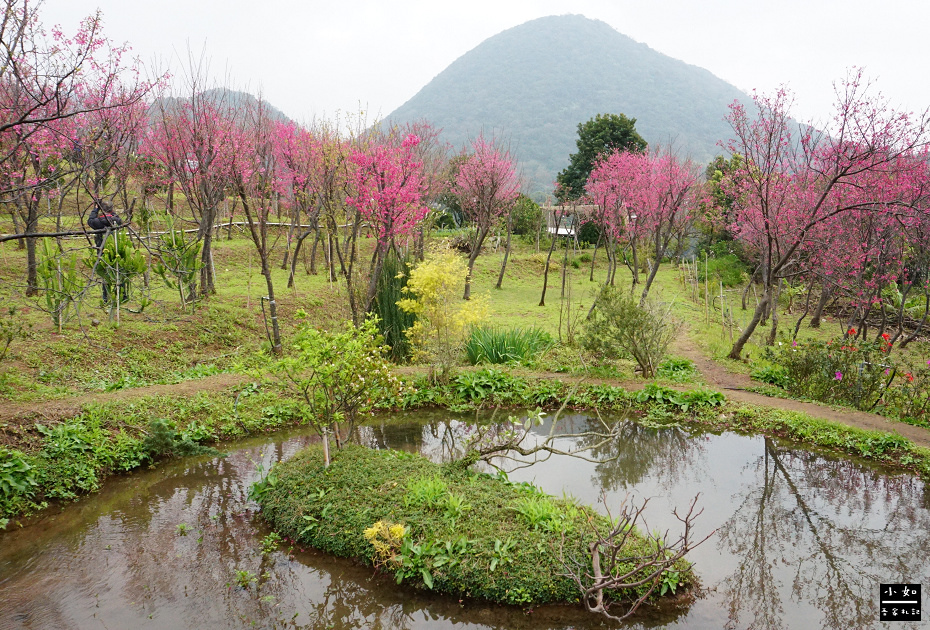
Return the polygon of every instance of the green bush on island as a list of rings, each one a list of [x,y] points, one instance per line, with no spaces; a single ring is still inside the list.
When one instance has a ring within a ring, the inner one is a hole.
[[[261,504],[263,516],[279,532],[293,541],[342,557],[354,558],[394,575],[397,580],[459,597],[472,597],[501,603],[521,605],[579,601],[580,592],[561,558],[590,567],[589,544],[610,529],[610,520],[571,500],[550,497],[528,483],[510,483],[504,475],[493,476],[468,470],[468,460],[438,465],[416,454],[348,445],[335,455],[329,468],[324,468],[321,448],[311,446],[275,468],[252,491]],[[683,559],[659,576],[654,594],[661,593],[667,580],[686,585],[694,579]],[[631,536],[623,552],[630,556],[650,553],[650,541],[638,535]],[[653,585],[651,581],[635,591],[609,594],[617,600],[635,599]]]

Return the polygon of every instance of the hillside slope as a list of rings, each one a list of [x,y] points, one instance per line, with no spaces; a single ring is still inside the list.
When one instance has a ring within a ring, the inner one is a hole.
[[[603,22],[573,14],[536,19],[493,36],[452,63],[407,102],[385,118],[395,123],[424,119],[443,129],[443,137],[458,149],[482,131],[509,140],[512,151],[519,157],[531,191],[550,191],[556,173],[564,167],[575,148],[577,125],[599,113],[623,113],[637,120],[636,128],[651,145],[671,143],[703,165],[720,151],[716,144],[729,136],[730,128],[723,118],[734,99],[747,100],[747,95],[704,69],[673,59],[629,38]]]

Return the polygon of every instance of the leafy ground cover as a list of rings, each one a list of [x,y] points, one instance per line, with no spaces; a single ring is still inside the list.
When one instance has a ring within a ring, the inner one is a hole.
[[[579,601],[578,585],[566,575],[568,567],[588,557],[588,545],[609,530],[612,523],[589,507],[549,496],[529,484],[512,484],[505,477],[473,472],[457,464],[439,466],[420,456],[402,452],[347,446],[334,457],[330,468],[324,468],[321,449],[311,447],[272,469],[267,478],[252,489],[262,506],[262,515],[286,538],[342,557],[357,558],[402,582],[452,595],[520,605]],[[695,578],[681,561],[634,592],[613,592],[614,599],[634,599],[652,587],[659,594],[663,583],[690,585]],[[651,552],[646,538],[633,536],[622,553],[630,557]]]

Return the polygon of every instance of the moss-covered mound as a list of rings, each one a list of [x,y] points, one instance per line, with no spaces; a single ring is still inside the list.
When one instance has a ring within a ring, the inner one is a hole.
[[[594,538],[594,530],[605,531],[610,527],[606,519],[569,501],[550,497],[531,485],[511,483],[504,478],[469,471],[461,466],[441,466],[409,453],[349,446],[336,453],[331,466],[325,469],[320,448],[308,448],[287,462],[275,466],[268,479],[253,490],[269,523],[280,533],[296,541],[339,556],[359,559],[396,575],[398,580],[460,597],[473,597],[508,604],[534,604],[578,601],[581,592],[567,573],[561,557],[588,567],[588,545]],[[677,584],[691,581],[684,562],[679,562],[672,577]],[[645,542],[637,537],[626,556],[644,551]],[[635,597],[635,593],[614,593],[614,597]]]

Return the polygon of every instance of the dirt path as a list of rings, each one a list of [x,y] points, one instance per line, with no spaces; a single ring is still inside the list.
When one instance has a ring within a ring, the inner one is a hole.
[[[875,414],[847,409],[838,411],[824,405],[770,397],[746,390],[754,384],[748,376],[731,372],[705,355],[688,335],[684,334],[677,339],[673,349],[676,354],[693,361],[710,387],[722,391],[729,399],[762,406],[803,412],[811,416],[861,428],[900,434],[921,446],[930,447],[930,431],[888,419]],[[111,400],[126,400],[155,395],[191,396],[203,391],[220,391],[247,381],[249,377],[233,374],[221,374],[201,379],[166,385],[158,385],[122,390],[115,392],[89,394],[60,400],[0,404],[0,430],[7,431],[16,426],[40,422],[56,422],[78,415],[84,405],[93,402],[103,402]],[[590,383],[595,382],[623,386],[633,390],[642,387],[642,383],[611,381],[600,379],[584,379]],[[578,380],[564,374],[527,372],[523,375],[563,380]],[[417,373],[417,369],[399,368],[400,373],[410,374]]]
[[[36,422],[55,422],[74,417],[81,412],[82,407],[90,403],[117,400],[130,400],[147,396],[166,395],[181,397],[192,396],[202,391],[217,391],[229,388],[248,380],[248,377],[237,374],[220,374],[201,379],[184,381],[175,384],[159,385],[125,389],[113,392],[104,392],[82,395],[59,400],[38,401],[23,403],[0,403],[0,425],[19,425]]]
[[[676,338],[673,348],[676,355],[692,360],[710,387],[721,391],[731,400],[763,406],[806,413],[810,416],[864,429],[877,430],[899,434],[911,440],[919,446],[930,447],[930,430],[895,421],[875,414],[849,409],[836,410],[824,405],[771,397],[746,390],[757,384],[746,375],[732,372],[722,365],[707,357],[697,346],[687,333]]]

